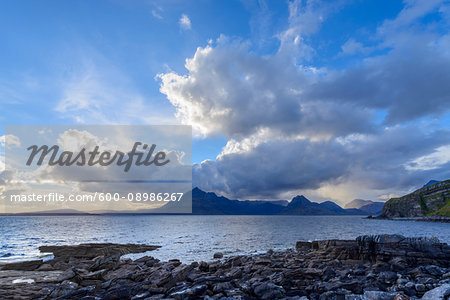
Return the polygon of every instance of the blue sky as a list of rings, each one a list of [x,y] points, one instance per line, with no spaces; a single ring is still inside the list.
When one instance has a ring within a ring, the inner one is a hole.
[[[152,109],[149,113],[156,117],[165,118],[167,123],[178,123],[173,117],[175,110],[159,91],[159,84],[154,76],[169,69],[183,72],[185,58],[191,56],[199,45],[205,45],[209,39],[215,38],[222,33],[246,38],[250,37],[249,23],[250,13],[240,1],[226,3],[201,1],[184,2],[180,1],[143,2],[133,1],[103,1],[92,3],[73,1],[66,2],[50,1],[45,5],[33,1],[19,3],[12,1],[2,3],[0,17],[2,25],[0,31],[2,46],[0,52],[1,88],[0,97],[2,110],[9,112],[0,116],[2,124],[1,133],[7,124],[66,124],[75,121],[69,116],[58,113],[55,108],[63,96],[66,88],[64,81],[81,76],[85,68],[93,67],[100,73],[98,77],[105,78],[106,86],[112,81],[121,85],[125,93],[129,89],[141,95],[145,102],[151,103]],[[208,141],[197,139],[194,162],[200,162],[206,158],[215,158],[225,143],[225,139],[215,138]],[[182,29],[179,23],[182,13],[195,21],[196,26],[188,30]],[[111,116],[110,123],[141,124],[143,120],[135,120],[131,117],[120,121],[116,116]],[[105,123],[105,120],[92,119],[84,121],[89,124]],[[112,69],[115,74],[110,78],[102,73]],[[220,18],[212,17],[220,13]],[[79,66],[84,62],[87,66]]]
[[[193,157],[195,183],[203,188],[236,198],[288,198],[298,193],[305,193],[318,201],[331,199],[344,202],[360,197],[386,200],[391,194],[406,192],[431,179],[443,180],[449,177],[450,96],[447,86],[450,72],[449,1],[376,1],[372,0],[324,1],[169,1],[2,1],[0,5],[0,121],[0,136],[4,134],[4,126],[15,124],[190,124],[194,126]]]
[[[172,117],[175,112],[174,108],[159,91],[159,84],[154,75],[170,70],[185,74],[184,64],[187,57],[191,57],[198,46],[203,46],[222,35],[250,41],[252,51],[262,55],[276,54],[280,42],[275,36],[287,26],[289,13],[287,1],[100,1],[91,3],[76,1],[45,1],[46,5],[32,1],[25,2],[7,1],[2,3],[0,14],[1,24],[0,33],[2,46],[0,50],[1,89],[0,95],[2,110],[9,113],[1,116],[2,128],[7,124],[64,124],[74,122],[70,116],[62,115],[55,111],[57,104],[64,95],[64,82],[81,72],[79,64],[86,60],[95,65],[99,72],[115,69],[118,77],[123,76],[128,81],[123,83],[123,89],[137,90],[154,107],[152,114],[166,118],[168,122],[177,122]],[[332,66],[338,69],[353,63],[353,58],[342,58],[336,57],[341,50],[341,45],[354,34],[364,37],[364,32],[373,32],[385,18],[394,16],[403,8],[402,1],[354,1],[325,23],[319,36],[315,37],[312,42],[320,51],[311,62],[315,66]],[[195,139],[194,144],[194,162],[199,163],[205,159],[214,159],[227,140],[219,136],[211,139]],[[184,13],[191,21],[191,28],[187,30],[181,27],[179,21]],[[126,124],[140,124],[139,120],[126,119]],[[89,124],[96,124],[105,120],[85,120]],[[112,117],[110,121],[114,124],[117,118]]]

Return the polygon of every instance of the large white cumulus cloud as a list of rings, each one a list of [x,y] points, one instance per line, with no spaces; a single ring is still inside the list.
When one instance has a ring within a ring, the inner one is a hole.
[[[435,161],[432,168],[419,168],[417,163],[450,144],[450,132],[444,121],[450,109],[450,35],[443,28],[448,28],[448,4],[438,1],[431,5],[418,1],[408,3],[395,19],[385,21],[378,29],[373,38],[378,44],[367,47],[361,42],[351,39],[360,46],[364,55],[358,63],[339,70],[317,68],[307,63],[314,51],[307,42],[309,36],[319,31],[324,18],[336,8],[326,10],[320,5],[304,5],[300,0],[290,4],[290,28],[279,34],[280,48],[274,55],[260,56],[252,52],[248,42],[220,37],[215,44],[198,48],[194,56],[186,61],[187,74],[168,73],[160,74],[162,92],[177,109],[177,116],[185,123],[192,125],[197,134],[205,136],[221,135],[228,139],[228,144],[215,161],[206,161],[194,167],[194,183],[202,188],[241,198],[274,198],[307,190],[318,190],[326,186],[342,186],[354,182],[359,186],[354,188],[368,191],[367,196],[377,197],[393,191],[401,192],[424,183],[428,179],[447,179],[450,175],[447,160]],[[419,26],[417,22],[429,13],[437,13],[440,19],[433,26]],[[333,189],[328,189],[325,197],[333,198]],[[356,50],[341,55],[362,54]]]
[[[186,67],[189,73],[187,77],[174,73],[159,74],[162,82],[161,90],[177,109],[177,116],[186,123],[191,124],[201,134],[208,135],[220,133],[229,137],[242,138],[256,133],[263,129],[267,129],[287,135],[300,135],[309,137],[341,135],[352,132],[357,128],[358,132],[366,132],[372,129],[370,122],[374,117],[373,112],[349,103],[337,103],[332,100],[317,100],[303,96],[310,86],[317,80],[319,75],[313,70],[294,65],[282,55],[262,57],[250,53],[245,43],[230,41],[223,37],[218,40],[216,47],[209,46],[198,49],[193,58],[187,60]]]

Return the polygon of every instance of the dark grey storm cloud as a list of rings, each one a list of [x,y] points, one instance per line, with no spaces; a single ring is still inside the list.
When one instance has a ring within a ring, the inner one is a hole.
[[[318,189],[323,183],[334,184],[345,181],[365,181],[367,188],[383,190],[386,186],[402,189],[408,188],[412,185],[421,185],[424,178],[428,176],[448,176],[448,170],[445,165],[432,171],[424,170],[409,172],[404,167],[405,162],[429,153],[440,146],[447,145],[450,140],[450,130],[442,130],[427,134],[417,127],[397,127],[376,134],[344,139],[334,139],[330,141],[311,142],[307,140],[285,141],[274,140],[265,142],[248,151],[224,155],[215,161],[207,161],[199,165],[195,165],[193,175],[194,183],[208,190],[221,191],[226,194],[239,197],[254,196],[273,198],[282,193],[289,190]]]
[[[449,111],[450,105],[450,54],[448,50],[450,45],[447,41],[449,37],[447,35],[436,40],[431,36],[412,37],[387,54],[369,59],[361,65],[341,72],[336,72],[310,87],[306,93],[310,98],[335,101],[346,103],[352,103],[363,107],[387,110],[386,124],[398,124],[427,116],[439,116]]]

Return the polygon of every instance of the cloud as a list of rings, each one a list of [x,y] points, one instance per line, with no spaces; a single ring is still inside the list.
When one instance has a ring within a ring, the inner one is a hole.
[[[162,20],[163,18],[161,14],[162,11],[163,13],[163,8],[159,6],[155,5],[155,9],[153,9],[151,10],[152,16],[156,18],[157,19]]]
[[[186,60],[186,74],[171,72],[157,75],[161,80],[160,90],[177,109],[176,115],[183,123],[191,124],[199,136],[222,135],[229,141],[215,161],[206,161],[194,167],[194,183],[205,189],[240,198],[278,198],[307,191],[318,197],[349,201],[346,197],[378,198],[382,199],[393,192],[405,192],[422,185],[431,178],[446,179],[450,177],[449,162],[445,159],[450,141],[449,128],[422,123],[425,118],[440,120],[450,109],[450,53],[448,49],[450,38],[447,32],[417,25],[419,20],[430,13],[443,10],[440,2],[426,3],[422,1],[408,2],[396,18],[384,22],[377,30],[373,48],[351,38],[342,46],[342,53],[367,55],[378,49],[377,54],[338,70],[317,67],[304,64],[317,54],[308,39],[319,32],[322,24],[332,14],[338,11],[342,3],[330,6],[317,1],[294,1],[289,4],[289,27],[276,36],[281,40],[279,48],[275,55],[260,56],[252,52],[248,42],[222,36],[213,44],[198,48],[193,57]],[[436,162],[429,168],[418,167],[431,160]],[[333,196],[333,187],[340,190]],[[388,26],[395,26],[396,30],[390,31]],[[379,115],[387,116],[381,121]]]
[[[81,124],[146,124],[155,123],[164,124],[173,123],[174,121],[168,114],[165,116],[161,109],[144,97],[134,85],[132,80],[127,76],[117,67],[103,56],[88,46],[83,46],[82,54],[67,74],[67,76],[61,80],[62,91],[61,92],[62,96],[54,108],[61,118],[67,118]]]
[[[341,55],[352,55],[360,53],[365,54],[366,54],[373,50],[373,48],[364,46],[361,42],[357,42],[354,38],[349,38],[341,47]]]
[[[11,134],[7,134],[7,135],[0,136],[0,147],[4,149],[6,147],[12,148],[13,147],[20,147],[21,143],[19,138],[16,136]]]
[[[191,28],[191,21],[187,15],[186,14],[182,14],[179,20],[180,28],[184,30],[190,30]]]
[[[280,41],[280,46],[278,51],[286,55],[289,55],[297,61],[307,61],[311,59],[315,52],[315,50],[309,45],[308,40],[309,38],[320,30],[321,26],[329,16],[339,10],[343,3],[343,1],[337,1],[333,3],[325,3],[322,1],[311,1],[296,0],[288,2],[289,10],[289,24],[288,28],[276,35]]]
[[[350,103],[338,104],[332,101],[314,101],[303,96],[311,84],[317,79],[315,74],[307,70],[303,70],[292,64],[281,55],[265,58],[250,54],[245,43],[230,41],[222,36],[216,47],[208,46],[198,49],[193,58],[186,61],[186,68],[189,73],[185,77],[172,72],[158,75],[162,80],[161,91],[177,109],[177,117],[187,124],[191,124],[198,133],[206,136],[219,133],[232,138],[243,137],[254,134],[266,128],[277,134],[290,135],[301,135],[306,137],[325,138],[338,134],[343,134],[355,131],[365,132],[372,131],[370,121],[375,117],[371,112]]]
[[[395,187],[400,190],[407,190],[412,186],[421,185],[424,177],[431,176],[426,170],[412,172],[404,167],[405,163],[446,144],[450,138],[450,130],[439,131],[430,135],[426,134],[418,127],[397,127],[384,130],[376,134],[367,134],[356,137],[349,136],[343,139],[336,138],[329,141],[289,140],[272,139],[255,144],[242,142],[237,147],[242,151],[230,151],[219,156],[216,161],[206,161],[199,165],[195,165],[193,173],[194,183],[208,190],[212,190],[232,196],[243,198],[276,198],[283,194],[291,196],[302,190],[319,190],[326,186],[330,187],[326,191],[322,190],[322,196],[342,200],[352,200],[336,198],[331,187],[342,185],[355,191],[374,190],[373,197],[385,193],[388,187]],[[445,164],[436,165],[434,176],[449,176]]]
[[[193,176],[197,184],[208,190],[220,191],[227,194],[239,197],[254,196],[260,196],[264,198],[272,198],[282,191],[318,187],[322,181],[334,180],[341,176],[342,168],[346,168],[339,146],[333,143],[323,142],[311,143],[307,140],[285,141],[274,140],[261,143],[247,151],[240,153],[231,153],[221,156],[216,162],[208,161],[194,167]],[[318,155],[318,153],[326,153],[330,155]]]
[[[450,145],[445,145],[447,146],[442,146],[436,149],[433,153],[425,155],[415,159],[407,164],[406,163],[405,169],[414,171],[421,170],[432,170],[437,169],[450,162]]]
[[[376,30],[379,35],[389,36],[396,35],[396,33],[405,30],[410,30],[409,26],[415,23],[419,20],[432,12],[436,12],[443,9],[445,7],[449,7],[444,3],[447,1],[441,0],[408,0],[404,2],[405,6],[394,19],[384,21],[382,25]]]
[[[430,116],[436,117],[446,113],[450,108],[450,86],[445,83],[450,82],[450,57],[445,47],[448,35],[436,38],[431,35],[412,36],[408,34],[404,41],[395,48],[385,55],[368,58],[359,66],[339,72],[331,72],[323,81],[317,82],[315,86],[308,91],[308,96],[320,100],[330,100],[342,103],[348,103],[372,109],[381,109],[387,111],[386,123],[391,125],[416,120],[423,117]]]
[[[163,17],[155,10],[153,10],[151,11],[153,16],[158,19],[163,19]]]

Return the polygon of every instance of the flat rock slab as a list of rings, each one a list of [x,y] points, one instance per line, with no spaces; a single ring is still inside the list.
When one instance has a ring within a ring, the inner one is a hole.
[[[60,258],[66,257],[79,258],[84,258],[91,259],[100,256],[123,255],[131,253],[141,253],[156,250],[162,246],[150,245],[128,244],[100,243],[85,243],[87,244],[73,245],[49,246],[43,246],[39,247],[39,251],[47,253],[53,253],[55,259]]]
[[[54,282],[58,282],[58,278],[64,271],[30,271],[8,270],[2,270],[0,273],[0,286],[4,286],[18,284],[46,283]]]
[[[58,279],[62,272],[63,271],[30,271],[8,270],[0,271],[0,299],[35,299],[42,298],[48,294],[51,290],[59,284]]]
[[[26,261],[9,263],[0,265],[0,270],[15,270],[28,271],[32,271],[36,269],[42,265],[43,264],[43,260],[35,260],[31,261]]]

